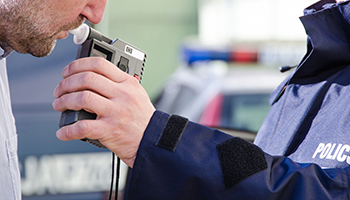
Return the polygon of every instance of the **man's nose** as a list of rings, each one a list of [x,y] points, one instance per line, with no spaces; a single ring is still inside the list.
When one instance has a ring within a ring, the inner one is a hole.
[[[89,21],[94,24],[97,24],[102,20],[106,4],[107,0],[88,0],[86,5],[83,9],[81,13],[81,15],[85,16],[87,19]]]

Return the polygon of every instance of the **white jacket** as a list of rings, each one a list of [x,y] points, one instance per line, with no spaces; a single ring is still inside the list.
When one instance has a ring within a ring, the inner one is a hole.
[[[21,196],[20,173],[19,168],[17,150],[17,136],[15,124],[15,120],[12,112],[10,96],[9,88],[6,65],[6,57],[10,52],[4,50],[0,48],[0,200],[20,200]]]

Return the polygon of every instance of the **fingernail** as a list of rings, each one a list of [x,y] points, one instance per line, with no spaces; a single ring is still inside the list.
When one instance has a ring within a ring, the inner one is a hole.
[[[61,129],[59,129],[56,133],[56,137],[61,140],[62,136],[63,138],[63,133]]]
[[[53,94],[55,98],[58,98],[58,86],[56,86],[55,90],[54,88],[54,93]]]
[[[62,77],[66,77],[68,74],[68,66],[67,66],[63,69],[62,73]]]
[[[58,100],[56,99],[55,99],[52,104],[52,106],[54,109],[56,105]]]

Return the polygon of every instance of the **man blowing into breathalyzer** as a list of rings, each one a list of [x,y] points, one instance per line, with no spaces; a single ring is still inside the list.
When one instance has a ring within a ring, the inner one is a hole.
[[[40,57],[49,55],[53,49],[57,39],[65,39],[68,35],[68,30],[77,28],[86,19],[95,24],[101,22],[107,0],[0,0],[0,95],[0,200],[16,200],[21,199],[20,177],[17,153],[17,137],[14,118],[11,109],[9,89],[6,68],[6,57],[14,50],[21,53],[29,53],[35,56]],[[154,110],[146,93],[137,81],[122,72],[109,62],[101,58],[87,58],[73,62],[63,70],[64,80],[55,91],[56,100],[53,104],[56,110],[62,111],[68,109],[85,109],[98,114],[98,119],[92,123],[78,123],[70,127],[64,128],[57,133],[61,137],[60,132],[77,138],[88,133],[90,138],[104,137],[100,140],[113,151],[117,151],[119,156],[124,159],[127,164],[132,165],[136,152],[138,144],[134,144],[134,148],[125,147],[134,140],[141,140],[142,134]],[[139,135],[130,133],[121,140],[120,133],[124,134],[128,130],[135,130]],[[117,148],[130,150],[121,153]],[[104,133],[103,137],[97,133]],[[144,103],[149,106],[144,107]],[[112,148],[114,145],[117,149]]]

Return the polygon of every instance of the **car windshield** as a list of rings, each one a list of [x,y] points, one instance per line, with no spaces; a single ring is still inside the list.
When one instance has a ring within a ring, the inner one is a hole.
[[[221,127],[238,129],[243,130],[251,131],[256,133],[259,129],[270,108],[269,101],[269,94],[231,94],[229,95],[225,95],[223,101],[223,105]]]

